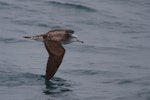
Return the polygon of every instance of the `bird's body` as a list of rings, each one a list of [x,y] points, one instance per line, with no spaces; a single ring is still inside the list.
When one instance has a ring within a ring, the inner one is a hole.
[[[38,35],[34,36],[26,36],[23,38],[27,38],[35,40],[42,40],[44,43],[46,49],[49,55],[48,62],[47,60],[46,74],[46,78],[44,79],[49,80],[54,76],[54,75],[59,67],[63,59],[64,53],[65,55],[65,50],[62,45],[62,44],[66,44],[74,42],[79,42],[83,43],[84,42],[79,40],[76,38],[78,37],[73,34],[74,32],[73,30],[63,29],[59,29],[55,30],[51,30],[45,34]]]

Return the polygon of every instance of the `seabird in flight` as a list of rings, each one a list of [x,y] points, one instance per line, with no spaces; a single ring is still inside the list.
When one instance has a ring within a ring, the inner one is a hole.
[[[46,49],[49,55],[47,63],[46,71],[46,75],[45,79],[48,80],[49,80],[54,76],[62,61],[65,53],[65,49],[64,48],[62,45],[63,44],[68,44],[74,42],[79,42],[83,43],[83,41],[78,40],[76,35],[72,34],[75,32],[73,30],[63,29],[54,29],[56,30],[51,30],[49,31],[45,34],[38,35],[34,36],[27,36],[23,37],[26,38],[36,40],[42,40],[44,43]]]

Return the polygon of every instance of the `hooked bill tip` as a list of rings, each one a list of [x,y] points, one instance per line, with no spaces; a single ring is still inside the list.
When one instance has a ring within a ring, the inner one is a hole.
[[[32,38],[28,36],[27,36],[23,36],[23,38]]]
[[[84,43],[84,41],[79,41],[82,43]]]
[[[83,43],[84,43],[84,41],[78,40],[78,42]]]

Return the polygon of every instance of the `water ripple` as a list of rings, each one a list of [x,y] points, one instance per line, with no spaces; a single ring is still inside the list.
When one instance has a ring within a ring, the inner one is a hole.
[[[115,54],[120,55],[125,55],[129,53],[130,52],[132,51],[126,48],[116,47],[107,46],[103,46],[99,47],[101,46],[91,45],[87,45],[89,44],[83,45],[78,45],[76,46],[75,44],[68,47],[68,48],[72,50],[73,52],[74,50],[82,53],[86,53],[99,54],[106,54],[117,55]]]
[[[144,98],[146,100],[150,100],[150,90],[148,89],[143,89],[137,93],[137,96],[140,98]]]
[[[15,43],[24,42],[26,40],[16,38],[10,37],[12,38],[6,37],[0,37],[0,42],[3,43]]]
[[[104,76],[108,77],[106,76],[112,77],[120,75],[121,74],[117,72],[105,71],[98,70],[88,69],[78,69],[74,70],[63,70],[62,72],[66,74],[69,74],[70,76],[70,74],[82,76],[95,76],[96,75]]]
[[[14,73],[10,72],[8,73],[0,73],[1,77],[0,81],[1,79],[1,81],[0,85],[3,86],[11,87],[15,86],[26,85],[38,85],[42,84],[43,79],[41,79],[43,78],[39,75],[28,73]]]
[[[60,7],[64,7],[68,9],[69,8],[73,8],[79,10],[83,10],[89,12],[95,12],[96,10],[89,7],[78,4],[67,3],[63,3],[54,1],[47,1],[46,3],[52,4],[52,5]]]
[[[17,73],[11,72],[4,72],[0,71],[0,86],[11,87],[20,86],[24,85],[29,86],[33,85],[36,86],[44,86],[45,84],[46,88],[43,91],[44,94],[49,95],[56,94],[60,94],[68,92],[71,92],[71,87],[72,87],[71,83],[68,83],[70,82],[63,79],[56,77],[53,78],[49,81],[45,81],[45,83],[44,85],[45,76],[31,73],[19,73],[15,72]]]
[[[17,6],[17,5],[5,2],[6,1],[0,1],[0,10],[13,8],[21,8]]]
[[[0,1],[0,5],[3,6],[9,6],[9,4],[3,1]]]
[[[44,93],[47,95],[58,94],[56,95],[68,92],[71,92],[71,84],[69,83],[65,80],[60,78],[54,77],[55,78],[51,78],[53,79],[49,81],[46,80],[45,82],[46,88],[43,92]]]

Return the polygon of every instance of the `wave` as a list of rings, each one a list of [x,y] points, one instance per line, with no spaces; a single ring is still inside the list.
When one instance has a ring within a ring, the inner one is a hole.
[[[0,73],[1,77],[0,81],[1,80],[0,86],[9,86],[13,87],[13,86],[28,85],[38,85],[42,84],[42,80],[43,81],[40,75],[33,74],[29,73],[17,73],[12,72],[8,73]]]
[[[127,48],[118,47],[104,46],[88,45],[90,44],[79,45],[75,44],[73,45],[68,46],[70,47],[66,47],[68,48],[72,51],[83,53],[94,54],[106,54],[117,55],[115,54],[120,55],[125,55],[129,53],[130,51],[131,53],[131,50]]]
[[[3,43],[16,43],[25,42],[25,40],[21,39],[14,38],[10,38],[0,37],[0,42]]]
[[[46,95],[61,94],[68,92],[69,92],[73,91],[71,89],[72,86],[70,82],[69,84],[66,80],[59,78],[55,77],[51,79],[53,80],[47,81],[45,81],[45,80],[45,76],[43,75],[36,74],[30,73],[17,73],[11,72],[7,73],[3,72],[0,72],[0,86],[11,87],[22,86],[24,85],[29,86],[33,85],[31,86],[43,86],[45,85],[46,87],[43,91],[44,94]],[[44,81],[45,83],[44,85]]]
[[[80,10],[83,10],[89,12],[95,12],[96,10],[92,8],[78,4],[67,3],[63,3],[54,1],[49,1],[45,2],[59,7],[62,6],[60,7],[72,8]]]
[[[99,75],[102,76],[107,76],[111,77],[120,75],[120,73],[118,72],[106,71],[94,69],[71,69],[69,70],[61,70],[62,72],[63,73],[71,75],[72,73],[72,75],[76,75],[79,76],[77,75],[82,76],[80,75],[84,76],[88,76],[86,75],[93,76]]]
[[[37,86],[42,86],[44,85],[44,81],[46,86],[46,89],[44,89],[43,93],[47,94],[45,95],[60,93],[70,92],[71,90],[72,84],[67,81],[63,79],[56,77],[53,78],[49,81],[45,81],[45,80],[45,76],[43,75],[36,74],[32,73],[24,73],[10,72],[0,71],[0,86],[13,87],[25,85],[28,86],[32,85]]]
[[[18,5],[10,3],[8,3],[4,1],[0,1],[0,9],[9,9],[16,8],[20,9],[22,8],[18,6]]]
[[[3,6],[8,6],[11,5],[3,1],[0,1],[0,5]]]

